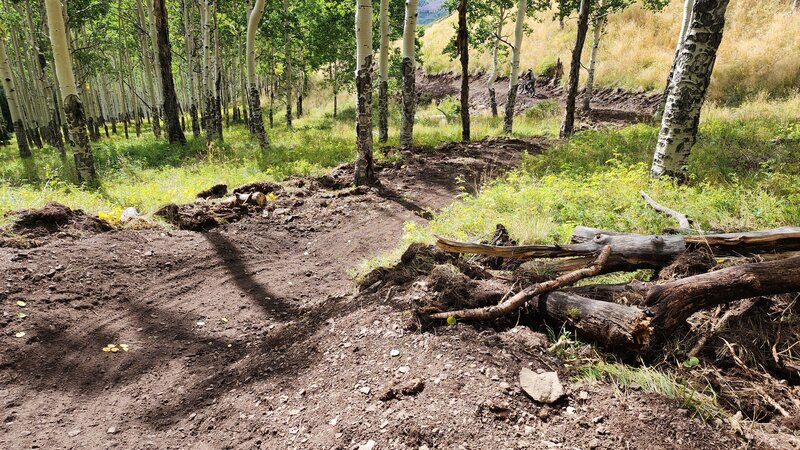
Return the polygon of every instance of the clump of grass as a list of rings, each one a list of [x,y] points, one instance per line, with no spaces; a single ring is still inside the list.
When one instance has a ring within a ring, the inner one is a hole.
[[[627,389],[636,386],[647,392],[653,392],[677,400],[682,407],[694,412],[705,420],[726,416],[725,411],[717,404],[717,395],[709,385],[701,390],[697,390],[688,385],[686,381],[673,375],[648,366],[635,367],[601,360],[579,368],[579,380],[599,381],[612,382],[615,386]]]

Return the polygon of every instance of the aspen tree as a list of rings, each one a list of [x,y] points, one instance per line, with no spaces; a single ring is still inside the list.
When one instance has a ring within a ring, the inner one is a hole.
[[[249,105],[250,115],[250,130],[252,135],[256,137],[262,150],[269,148],[269,143],[264,126],[262,114],[260,93],[258,87],[257,82],[255,60],[255,37],[258,25],[263,15],[265,0],[256,0],[248,21],[246,41],[246,57]]]
[[[527,5],[526,0],[518,0],[516,16],[514,40],[514,45],[512,49],[511,67],[509,79],[509,87],[504,119],[504,130],[507,134],[512,132],[515,103],[518,89],[518,85],[520,65],[520,59]]]
[[[5,31],[0,27],[0,77],[2,77],[2,86],[5,93],[11,114],[12,123],[16,138],[20,157],[25,158],[31,157],[31,154],[21,115],[20,109],[17,97],[17,92],[15,82],[6,49],[5,38]]]
[[[356,126],[356,145],[357,153],[355,165],[355,185],[362,185],[375,184],[377,180],[374,172],[373,159],[372,114],[372,66],[373,62],[372,41],[372,0],[356,0],[356,80],[357,107]]]
[[[400,144],[401,148],[410,148],[413,144],[413,129],[415,117],[416,102],[415,75],[415,55],[416,29],[418,13],[418,0],[406,0],[405,7],[405,14],[402,51],[402,74],[403,78],[402,95],[402,112],[400,132]]]
[[[388,88],[389,44],[389,13],[388,15],[389,0],[380,0],[380,6],[379,17],[380,37],[379,60],[379,74],[378,99],[378,116],[379,142],[386,142],[388,139]]]

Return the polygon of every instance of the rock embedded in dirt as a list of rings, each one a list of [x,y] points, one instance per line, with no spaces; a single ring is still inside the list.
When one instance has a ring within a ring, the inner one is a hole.
[[[529,395],[534,400],[541,403],[551,404],[557,401],[564,396],[564,390],[562,385],[556,372],[545,372],[538,374],[527,368],[522,368],[519,375],[519,381],[523,391]]]
[[[124,224],[129,222],[139,217],[139,213],[135,207],[126,207],[122,212],[119,219],[120,223]]]

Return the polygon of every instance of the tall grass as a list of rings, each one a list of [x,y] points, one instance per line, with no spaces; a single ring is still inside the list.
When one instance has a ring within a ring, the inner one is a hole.
[[[783,96],[795,91],[800,83],[800,34],[791,31],[800,29],[800,14],[791,12],[791,3],[784,0],[740,0],[729,5],[723,42],[719,51],[709,94],[711,99],[736,103],[760,92]],[[611,16],[601,43],[597,65],[596,80],[599,85],[647,90],[662,89],[673,58],[682,15],[682,0],[673,0],[662,12],[654,13],[635,5],[622,12]],[[539,71],[559,58],[567,65],[575,35],[575,19],[567,20],[562,31],[551,10],[526,21],[531,31],[522,45],[521,66]],[[449,17],[427,27],[422,42],[422,53],[425,72],[431,73],[457,71],[458,61],[451,61],[443,49],[454,33],[453,29],[454,17]],[[486,71],[491,63],[490,52],[482,51],[471,54],[471,66],[473,70]],[[584,54],[584,64],[588,58],[589,46],[587,42]],[[508,24],[504,33],[513,33],[513,24]],[[508,73],[507,60],[503,72]]]

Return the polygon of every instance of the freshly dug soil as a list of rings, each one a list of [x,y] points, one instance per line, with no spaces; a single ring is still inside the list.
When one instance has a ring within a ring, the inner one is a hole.
[[[672,400],[639,391],[620,392],[608,384],[575,383],[568,378],[561,362],[545,350],[546,337],[522,328],[499,332],[461,324],[432,333],[409,333],[404,326],[410,306],[407,300],[379,287],[359,293],[348,274],[363,260],[399,246],[405,222],[425,223],[421,212],[443,208],[459,191],[457,177],[470,183],[495,176],[518,161],[522,144],[515,140],[492,140],[481,143],[417,150],[403,155],[403,164],[380,168],[381,188],[333,190],[318,180],[290,180],[263,211],[247,211],[231,221],[220,221],[203,232],[163,229],[106,231],[101,224],[81,238],[49,236],[45,245],[31,250],[0,248],[0,267],[5,279],[0,291],[0,402],[2,409],[0,448],[158,448],[327,449],[386,448],[747,448],[749,443],[687,414]],[[559,371],[568,396],[551,406],[539,405],[521,393],[517,379],[521,367]],[[524,141],[529,152],[546,145],[545,141]],[[331,178],[347,177],[350,167],[335,170]],[[456,264],[446,254],[438,264]]]

